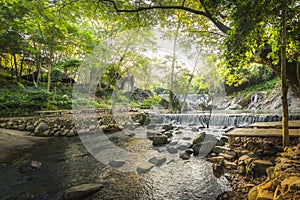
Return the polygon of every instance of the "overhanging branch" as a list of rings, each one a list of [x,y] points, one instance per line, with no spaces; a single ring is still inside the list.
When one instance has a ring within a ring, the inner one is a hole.
[[[184,2],[183,1],[182,5],[175,6],[177,5],[152,5],[154,6],[149,5],[148,7],[140,7],[133,9],[120,9],[117,5],[115,1],[111,0],[100,0],[97,2],[107,2],[111,3],[116,11],[117,12],[129,13],[138,12],[149,10],[162,9],[162,10],[169,9],[181,10],[185,11],[199,15],[201,15],[211,20],[219,29],[221,31],[224,33],[226,33],[231,29],[225,25],[214,18],[206,9],[205,12],[200,10],[193,9],[189,7],[184,6]]]

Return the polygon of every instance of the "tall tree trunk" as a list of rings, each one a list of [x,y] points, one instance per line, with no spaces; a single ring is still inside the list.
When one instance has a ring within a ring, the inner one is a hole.
[[[18,70],[18,66],[16,54],[13,54],[13,60],[15,71],[16,81],[19,81]]]
[[[286,33],[286,24],[287,10],[287,6],[286,2],[284,2],[282,14],[282,39],[281,58],[281,70],[282,90],[282,125],[283,143],[283,147],[289,146],[289,136],[288,117],[289,117],[287,97],[288,89],[288,85],[286,77]]]
[[[54,47],[54,38],[55,26],[54,11],[55,13],[54,9],[56,8],[53,8],[52,15],[52,28],[51,39],[50,56],[48,66],[48,77],[47,92],[50,92],[51,82],[51,74],[53,61]]]
[[[176,48],[178,35],[180,24],[180,22],[178,22],[178,23],[175,34],[173,46],[173,51],[171,67],[170,83],[169,94],[169,103],[168,108],[172,113],[173,107],[173,99],[174,93],[173,94],[174,85],[173,87],[174,83],[174,73],[175,69],[176,53]]]

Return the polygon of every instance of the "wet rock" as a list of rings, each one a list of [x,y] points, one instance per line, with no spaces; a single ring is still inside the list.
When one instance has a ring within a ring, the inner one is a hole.
[[[50,128],[49,127],[45,122],[40,122],[34,130],[34,134],[39,135],[40,135],[45,131]]]
[[[223,153],[228,149],[223,147],[218,146],[214,146],[212,149],[212,152],[218,154]]]
[[[182,134],[184,132],[180,131],[176,131],[175,134]]]
[[[198,128],[194,127],[193,128],[192,126],[191,131],[195,132],[199,131]]]
[[[112,160],[114,161],[109,161],[109,165],[114,168],[118,168],[122,167],[125,163],[125,161],[119,160]]]
[[[152,143],[154,146],[167,144],[168,142],[168,137],[164,135],[161,135],[157,134],[153,137],[153,141]]]
[[[164,134],[165,135],[169,138],[171,138],[173,136],[172,131],[168,131],[164,132]]]
[[[187,144],[182,144],[177,147],[177,151],[178,150],[182,151],[187,149],[192,145],[189,143],[185,143]]]
[[[206,136],[206,132],[205,134],[204,132],[199,134],[193,139],[193,144],[198,144],[203,142]]]
[[[188,149],[184,151],[186,152],[186,153],[190,155],[193,154],[193,150],[192,149]]]
[[[178,150],[173,146],[169,146],[168,145],[167,150],[170,154],[174,154],[178,153]]]
[[[101,184],[95,183],[92,183],[88,184],[84,184],[72,187],[64,191],[63,195],[63,199],[66,200],[77,200],[82,199],[93,193],[97,192],[98,191],[102,188],[105,187]]]
[[[180,158],[184,160],[187,160],[191,158],[190,154],[186,153],[187,152],[183,152],[181,153],[180,154]]]
[[[174,126],[170,124],[167,124],[163,126],[163,129],[166,131],[173,130],[174,128]]]
[[[37,161],[27,161],[27,162],[20,166],[19,168],[19,172],[23,173],[27,173],[27,172],[39,170],[42,166],[42,163]]]
[[[167,158],[166,160],[166,157],[162,156],[156,156],[148,160],[149,162],[157,166],[159,166],[166,162]]]
[[[137,167],[137,172],[140,173],[146,173],[150,171],[154,166],[153,164],[149,163],[144,163],[140,165]]]
[[[192,148],[193,150],[195,155],[199,155],[200,153],[204,155],[206,155],[213,149],[215,142],[210,141],[206,141],[208,142],[197,143],[193,145],[192,144]]]
[[[221,140],[217,140],[216,146],[225,146],[225,142]]]

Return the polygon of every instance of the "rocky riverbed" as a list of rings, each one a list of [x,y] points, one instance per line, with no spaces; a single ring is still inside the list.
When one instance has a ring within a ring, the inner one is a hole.
[[[105,145],[93,146],[97,150],[93,156],[104,164],[119,171],[116,176],[122,177],[124,170],[130,172],[131,176],[125,176],[128,182],[133,178],[140,181],[131,184],[143,184],[147,185],[142,194],[134,190],[130,192],[125,185],[119,194],[114,194],[118,189],[114,186],[116,175],[104,180],[90,180],[74,182],[65,187],[65,192],[53,194],[55,196],[64,196],[65,200],[74,195],[92,195],[96,200],[102,192],[106,192],[112,196],[119,197],[123,196],[132,197],[136,195],[144,199],[177,199],[197,199],[201,198],[212,199],[271,199],[275,196],[284,199],[297,199],[299,195],[299,162],[300,148],[296,140],[293,147],[282,150],[280,139],[258,139],[236,138],[232,144],[232,148],[229,148],[228,139],[221,134],[230,129],[225,127],[221,128],[207,129],[193,125],[188,126],[148,124],[146,115],[135,114],[136,121],[127,126],[117,125],[111,116],[93,119],[94,123],[89,120],[89,124],[82,120],[79,135],[91,132],[95,134],[95,130],[102,128],[110,135],[109,141],[127,152],[135,153],[137,154],[122,157],[118,160],[111,156],[115,149],[106,149]],[[47,138],[35,136],[73,136],[78,135],[74,121],[69,115],[62,118],[53,117],[1,119],[0,125],[7,129],[1,129],[1,157],[9,158],[12,152],[18,153],[24,149],[33,148],[37,141]],[[37,159],[27,161],[17,167],[24,172],[42,169],[47,161]],[[126,168],[131,161],[135,164],[133,168]],[[91,138],[86,138],[90,141],[95,141],[94,135],[90,134]],[[149,182],[141,181],[140,178],[147,180],[152,180]],[[81,168],[80,160],[77,167]],[[97,158],[97,152],[102,156]]]

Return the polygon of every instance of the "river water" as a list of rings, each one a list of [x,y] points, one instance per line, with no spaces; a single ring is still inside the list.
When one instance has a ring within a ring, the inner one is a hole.
[[[0,199],[61,199],[62,191],[70,187],[86,183],[102,183],[104,188],[86,199],[177,199],[216,199],[217,196],[224,191],[230,190],[227,180],[223,177],[217,178],[213,176],[211,164],[198,157],[193,157],[189,160],[183,160],[179,158],[178,154],[169,154],[165,146],[154,149],[152,147],[151,141],[147,139],[137,139],[126,137],[122,132],[109,135],[109,137],[119,141],[119,145],[130,151],[143,152],[147,151],[151,152],[155,151],[166,156],[167,162],[161,166],[152,168],[148,173],[139,174],[133,171],[126,172],[113,169],[97,160],[90,154],[82,143],[79,137],[67,138],[51,138],[48,140],[39,142],[31,148],[18,154],[18,157],[1,163],[0,176]],[[181,135],[174,136],[171,144],[175,147],[190,142],[196,133],[190,132],[190,127],[183,130]],[[35,160],[43,163],[40,170],[24,173],[19,172],[19,166],[29,160]]]

